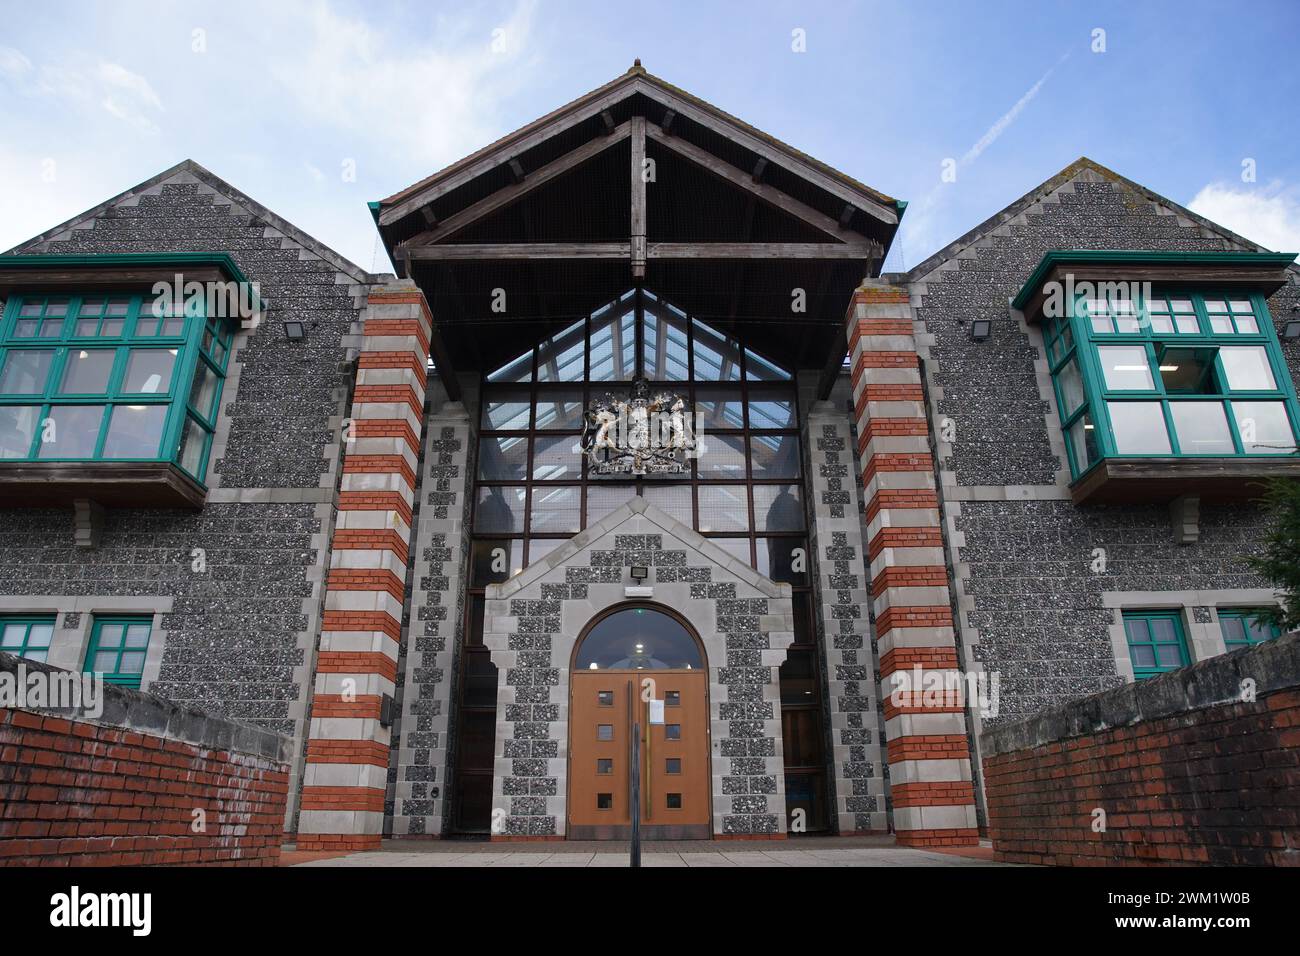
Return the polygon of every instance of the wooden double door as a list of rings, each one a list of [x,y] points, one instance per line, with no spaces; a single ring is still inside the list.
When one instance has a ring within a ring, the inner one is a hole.
[[[711,837],[710,750],[706,671],[698,670],[641,670],[578,671],[572,674],[569,717],[569,837],[573,839],[629,839],[633,813],[638,813],[642,839],[707,839]],[[632,764],[634,750],[640,758],[640,805],[632,806]],[[662,702],[663,723],[652,723],[652,701]]]

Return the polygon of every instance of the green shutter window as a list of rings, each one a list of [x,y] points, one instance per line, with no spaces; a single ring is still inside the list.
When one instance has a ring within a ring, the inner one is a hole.
[[[1300,407],[1264,297],[1191,293],[1155,296],[1148,301],[1101,297],[1077,300],[1069,316],[1043,318],[1043,335],[1072,476],[1077,479],[1104,458],[1187,458],[1295,455],[1300,445]]]
[[[84,668],[85,673],[100,674],[106,682],[139,688],[152,628],[152,616],[97,616],[94,621]]]
[[[1223,637],[1228,650],[1254,645],[1279,636],[1281,631],[1277,625],[1261,620],[1257,609],[1219,609],[1218,613]]]
[[[1178,611],[1135,611],[1123,613],[1123,620],[1132,664],[1135,676],[1140,679],[1186,666],[1191,662],[1185,639],[1181,615]]]
[[[36,616],[23,616],[8,615],[0,617],[0,651],[40,662],[47,661],[56,619],[52,615]]]
[[[199,482],[204,482],[232,337],[228,322],[205,315],[203,297],[193,297],[178,313],[167,300],[131,294],[90,294],[67,296],[13,296],[0,320],[0,461],[173,461]]]

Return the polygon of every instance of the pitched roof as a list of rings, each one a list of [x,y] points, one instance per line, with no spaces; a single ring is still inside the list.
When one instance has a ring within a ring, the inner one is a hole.
[[[90,209],[6,251],[3,255],[37,251],[33,248],[51,241],[61,234],[100,217],[105,211],[132,197],[148,191],[183,173],[187,173],[305,248],[338,270],[362,283],[378,282],[379,277],[366,271],[307,233],[248,196],[195,161],[187,159],[118,194]]]

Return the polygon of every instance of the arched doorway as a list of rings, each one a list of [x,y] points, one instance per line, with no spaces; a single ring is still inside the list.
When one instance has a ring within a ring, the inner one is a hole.
[[[590,622],[575,645],[570,668],[568,834],[571,839],[627,839],[631,834],[632,813],[638,813],[643,839],[707,839],[711,834],[708,669],[703,647],[696,633],[682,617],[664,606],[628,603],[614,606]],[[634,738],[639,738],[641,792],[638,806],[632,806],[631,769]]]

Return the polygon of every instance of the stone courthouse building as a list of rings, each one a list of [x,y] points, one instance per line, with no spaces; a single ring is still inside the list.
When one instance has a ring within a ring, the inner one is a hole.
[[[1276,597],[1244,562],[1261,541],[1260,480],[1299,473],[1300,294],[1291,254],[1274,254],[1083,158],[906,274],[880,274],[906,206],[647,73],[639,67],[370,208],[396,275],[369,275],[192,161],[183,163],[0,256],[0,636],[4,649],[192,703],[290,735],[295,751],[287,826],[302,848],[374,846],[381,837],[489,835],[496,839],[620,838],[636,818],[649,838],[707,838],[894,831],[911,846],[974,842],[983,819],[977,739],[981,728],[1271,636],[1254,615]],[[901,678],[920,673],[968,678],[981,694],[896,694]],[[179,277],[206,293],[154,306]],[[234,310],[205,291],[257,289]]]

